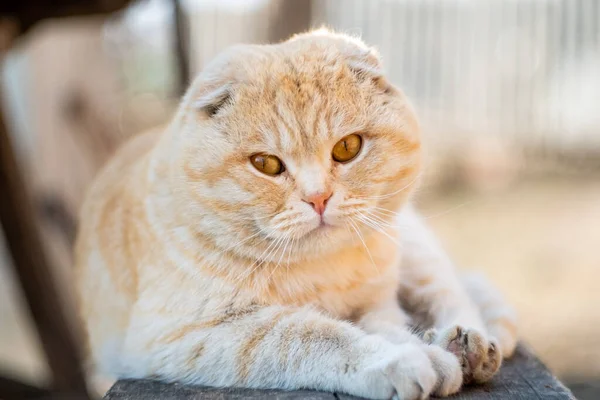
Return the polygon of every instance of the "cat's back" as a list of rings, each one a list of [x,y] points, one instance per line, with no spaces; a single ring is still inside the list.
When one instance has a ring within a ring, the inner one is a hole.
[[[80,214],[80,221],[75,250],[75,264],[80,314],[88,330],[89,347],[94,351],[102,348],[102,355],[96,354],[96,359],[105,357],[112,358],[120,346],[118,337],[128,324],[130,308],[135,299],[137,280],[135,247],[131,246],[142,227],[136,222],[143,213],[143,188],[148,156],[163,130],[155,129],[133,137],[120,148],[97,175],[86,195]],[[100,318],[103,315],[112,315],[109,320]]]
[[[76,258],[82,249],[82,245],[91,229],[110,229],[110,226],[105,226],[99,214],[111,214],[111,206],[122,205],[126,194],[135,194],[138,185],[131,186],[130,182],[137,182],[132,176],[141,172],[142,165],[150,151],[156,143],[161,133],[161,129],[153,129],[135,136],[123,144],[103,167],[94,179],[86,194],[80,213],[80,224],[78,234],[76,250]]]
[[[155,145],[162,131],[162,128],[156,128],[141,133],[132,137],[121,146],[98,173],[88,191],[83,204],[82,212],[89,207],[94,207],[98,202],[102,202],[108,192],[118,189],[119,183],[128,177],[134,167],[140,163]]]

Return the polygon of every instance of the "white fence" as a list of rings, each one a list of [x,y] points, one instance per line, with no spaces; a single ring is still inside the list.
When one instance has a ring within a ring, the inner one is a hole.
[[[426,128],[437,133],[460,134],[466,133],[512,135],[519,143],[537,146],[546,145],[561,147],[600,146],[600,0],[588,0],[327,0],[320,2],[315,19],[346,31],[361,34],[365,40],[378,46],[392,80],[403,88],[417,105]]]
[[[190,18],[191,69],[197,72],[217,53],[229,45],[238,42],[267,42],[279,6],[288,1],[304,1],[312,8],[312,26],[324,24],[340,30],[362,36],[365,41],[379,48],[390,78],[406,92],[416,105],[426,132],[434,134],[437,142],[463,140],[476,135],[494,135],[524,146],[579,150],[600,149],[600,0],[312,0],[188,0],[183,3]]]

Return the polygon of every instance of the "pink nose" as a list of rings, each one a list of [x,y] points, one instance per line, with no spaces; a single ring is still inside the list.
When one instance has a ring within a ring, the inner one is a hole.
[[[303,201],[311,205],[316,212],[320,215],[323,215],[328,201],[331,197],[333,193],[329,191],[324,193],[318,193],[304,198]]]

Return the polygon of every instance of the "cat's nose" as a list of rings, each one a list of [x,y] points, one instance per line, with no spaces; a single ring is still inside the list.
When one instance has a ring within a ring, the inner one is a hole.
[[[304,197],[302,200],[307,203],[311,205],[316,212],[320,215],[323,215],[328,201],[331,197],[333,193],[330,191],[326,192],[318,193],[308,196]]]

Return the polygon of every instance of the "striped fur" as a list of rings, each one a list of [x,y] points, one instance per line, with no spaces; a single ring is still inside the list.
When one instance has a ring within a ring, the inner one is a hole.
[[[465,376],[474,372],[461,369],[459,358],[480,360],[480,347],[466,347],[459,352],[446,331],[458,325],[479,335],[477,344],[497,343],[489,334],[497,334],[506,356],[514,349],[514,334],[508,314],[495,312],[505,306],[496,296],[484,298],[485,319],[470,296],[479,294],[461,285],[447,260],[407,204],[420,175],[420,142],[417,121],[403,94],[384,80],[377,53],[356,39],[322,30],[298,36],[279,45],[234,47],[217,58],[192,84],[168,128],[136,137],[117,153],[92,185],[83,208],[76,250],[76,259],[82,318],[86,324],[92,360],[102,372],[119,377],[144,377],[218,386],[334,390],[371,398],[390,398],[395,392],[403,399],[423,398],[432,393],[444,396],[458,391]],[[397,302],[399,289],[402,303],[429,311],[438,330],[427,335],[428,344],[408,331],[409,318]],[[341,137],[353,133],[363,136],[363,148],[355,159],[345,164],[333,162],[330,150]],[[259,151],[279,156],[287,170],[279,176],[263,175],[250,164],[249,157]],[[334,192],[321,219],[302,198],[327,191]]]

